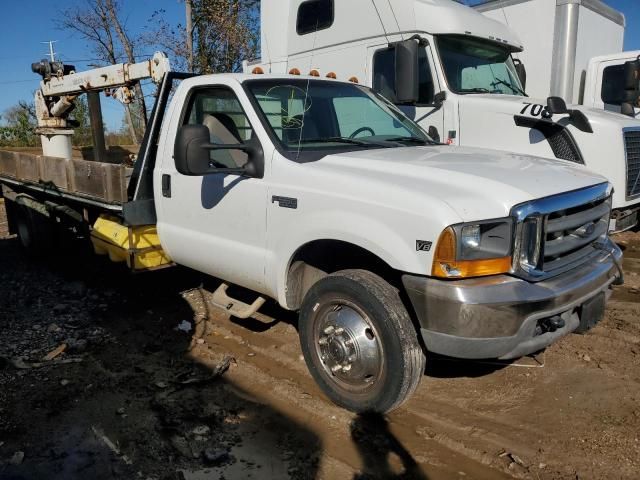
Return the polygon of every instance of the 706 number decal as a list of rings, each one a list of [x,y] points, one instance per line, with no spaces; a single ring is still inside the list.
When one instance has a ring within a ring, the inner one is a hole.
[[[544,118],[549,118],[550,116],[547,106],[539,104],[524,103],[525,107],[521,110],[520,114],[526,114],[528,109],[530,115],[536,117],[540,116]]]

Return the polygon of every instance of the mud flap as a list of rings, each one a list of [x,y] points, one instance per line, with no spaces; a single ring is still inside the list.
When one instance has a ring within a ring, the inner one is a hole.
[[[575,331],[575,333],[585,333],[594,327],[600,322],[604,315],[606,299],[606,295],[604,291],[597,295],[586,302],[582,305],[580,315],[580,323],[578,327]]]

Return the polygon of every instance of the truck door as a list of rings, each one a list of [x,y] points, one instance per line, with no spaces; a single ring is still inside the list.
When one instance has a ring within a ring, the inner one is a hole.
[[[413,105],[398,105],[407,116],[421,125],[436,141],[446,141],[446,136],[444,130],[444,112],[442,108],[434,103],[435,94],[441,91],[437,76],[433,74],[436,71],[430,46],[420,46],[419,51],[419,101]],[[368,52],[370,77],[369,82],[373,89],[395,103],[395,47],[384,44],[369,47]]]
[[[156,193],[159,215],[158,227],[163,246],[175,262],[258,291],[263,291],[266,236],[266,187],[264,179],[250,178],[222,173],[203,176],[186,176],[179,173],[172,158],[162,158],[162,196]],[[181,124],[204,124],[210,132],[211,143],[231,144],[248,142],[254,135],[254,131],[234,91],[228,86],[195,87],[188,96]],[[216,150],[210,152],[211,165],[223,168],[242,168],[248,160],[247,154],[239,150]],[[173,149],[173,144],[164,150],[169,157]]]

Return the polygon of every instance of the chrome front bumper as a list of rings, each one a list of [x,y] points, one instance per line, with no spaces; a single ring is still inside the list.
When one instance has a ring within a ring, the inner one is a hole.
[[[593,261],[553,278],[535,283],[506,275],[453,281],[409,275],[403,275],[402,280],[420,323],[422,336],[428,351],[454,357],[474,359],[487,358],[512,359],[537,351],[549,345],[578,327],[583,310],[594,302],[589,302],[601,293],[608,296],[611,284],[622,276],[616,264],[622,257],[622,251],[610,241],[610,251],[604,252]],[[561,318],[564,326],[553,331],[541,331],[541,324],[551,318]]]

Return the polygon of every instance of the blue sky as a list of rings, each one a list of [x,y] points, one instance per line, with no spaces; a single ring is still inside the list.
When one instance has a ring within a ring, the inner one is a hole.
[[[55,48],[60,59],[74,64],[78,70],[87,69],[89,64],[95,63],[94,55],[90,47],[69,32],[60,30],[56,25],[56,20],[62,17],[62,10],[82,4],[85,0],[4,0],[0,11],[2,15],[0,34],[0,114],[20,100],[31,100],[40,78],[31,72],[31,63],[43,58],[49,47],[41,42],[56,40]],[[165,18],[174,23],[184,23],[184,6],[180,0],[121,0],[128,28],[135,35],[150,27],[149,20],[155,10],[162,9],[166,11]],[[625,50],[640,49],[640,11],[638,0],[605,0],[608,4],[624,13],[627,21],[625,40]],[[108,129],[120,129],[122,114],[122,107],[117,101],[103,98],[103,112]],[[154,53],[144,51],[138,53]]]
[[[31,72],[31,63],[42,59],[48,51],[48,45],[41,43],[50,40],[58,40],[53,46],[58,53],[58,58],[73,64],[79,70],[85,70],[97,62],[90,46],[69,32],[61,30],[56,26],[56,20],[62,18],[62,10],[83,4],[87,0],[3,0],[0,11],[2,16],[0,32],[0,108],[0,114],[20,100],[33,100],[33,92],[38,86],[40,76]],[[137,35],[153,25],[148,22],[155,10],[162,9],[166,10],[165,19],[184,24],[184,4],[179,0],[121,0],[123,14],[130,32]],[[109,129],[120,129],[123,107],[117,101],[102,97],[102,106],[105,122]],[[153,53],[151,47],[138,53]]]

